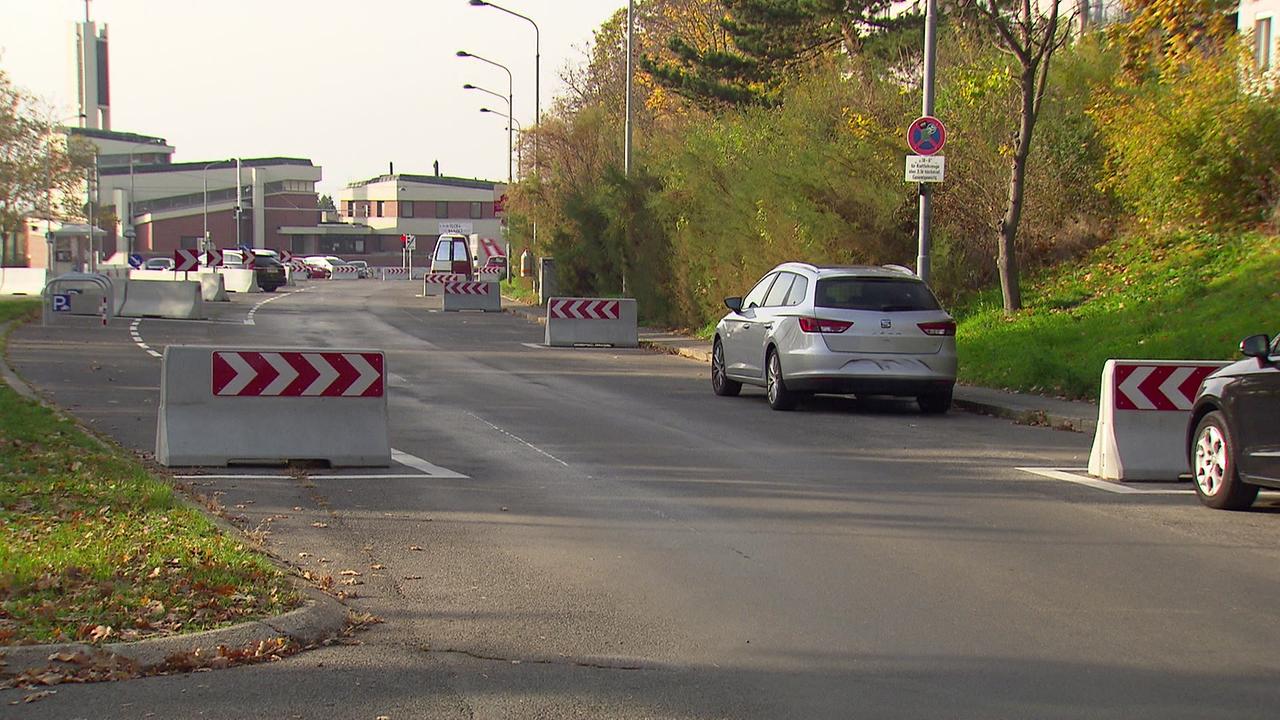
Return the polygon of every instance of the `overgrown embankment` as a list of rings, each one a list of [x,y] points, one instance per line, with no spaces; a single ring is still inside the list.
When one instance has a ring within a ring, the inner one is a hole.
[[[1133,237],[1117,240],[1094,251],[1082,262],[1059,266],[1026,284],[1027,308],[1008,318],[1002,314],[998,289],[987,292],[956,309],[962,382],[1095,400],[1098,394],[1102,364],[1109,358],[1180,359],[1229,359],[1237,357],[1238,341],[1249,334],[1280,332],[1280,237],[1249,233],[1227,235],[1191,234],[1159,239]]]

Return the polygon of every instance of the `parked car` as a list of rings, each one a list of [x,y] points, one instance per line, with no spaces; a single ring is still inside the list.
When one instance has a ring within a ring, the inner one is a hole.
[[[497,255],[489,257],[482,269],[495,272],[504,277],[505,277],[507,269],[507,257],[500,255]]]
[[[175,266],[174,261],[172,257],[157,257],[147,259],[143,264],[141,269],[148,270],[173,270]]]
[[[328,270],[318,265],[304,263],[305,272],[308,279],[327,279],[331,277],[331,272]]]
[[[326,256],[316,255],[306,257],[304,261],[307,265],[323,268],[331,276],[335,266],[340,265],[345,265],[346,261],[336,256]]]
[[[358,277],[362,279],[369,277],[369,269],[368,262],[363,260],[351,260],[346,262],[346,264],[357,267]]]
[[[714,393],[724,396],[738,395],[743,383],[765,387],[771,408],[778,410],[793,409],[801,397],[815,393],[914,396],[924,413],[945,413],[951,406],[957,366],[955,339],[956,324],[925,283],[902,267],[834,267],[792,262],[781,264],[769,272],[744,296],[724,299],[730,311],[718,324],[713,342],[711,377]]]
[[[1239,350],[1246,358],[1217,370],[1206,378],[1199,389],[1188,426],[1186,448],[1197,495],[1203,504],[1214,509],[1241,510],[1251,507],[1261,487],[1280,489],[1280,334],[1273,340],[1260,333],[1243,339]]]
[[[464,275],[468,281],[475,279],[472,257],[467,236],[459,234],[441,234],[438,239],[432,258],[430,266],[430,273],[448,273]]]
[[[255,282],[263,292],[274,292],[277,288],[286,284],[287,280],[283,264],[271,255],[253,250],[253,263]],[[223,262],[223,267],[234,269],[245,267],[243,251],[236,249],[222,250]]]

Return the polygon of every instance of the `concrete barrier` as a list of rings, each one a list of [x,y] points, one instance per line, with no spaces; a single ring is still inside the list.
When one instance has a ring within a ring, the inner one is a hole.
[[[490,312],[501,312],[501,297],[497,282],[473,282],[461,281],[443,284],[443,310],[448,311],[475,310]]]
[[[196,274],[201,284],[203,300],[207,302],[229,302],[229,298],[226,290],[224,276],[214,271],[203,271]]]
[[[376,271],[376,276],[383,280],[410,280],[410,273],[408,268],[402,267],[377,267],[371,269],[371,273]]]
[[[332,270],[330,280],[359,280],[359,270],[357,267],[348,265],[335,265]]]
[[[135,269],[128,272],[128,279],[138,281],[166,281],[173,282],[196,281],[201,283],[203,301],[209,302],[224,302],[229,301],[226,291],[224,279],[222,275],[209,269],[205,269],[198,272],[178,272],[163,270],[145,270]]]
[[[0,294],[9,295],[30,295],[35,296],[41,294],[48,280],[48,270],[43,268],[22,268],[10,267],[8,268],[0,268]]]
[[[279,464],[294,461],[324,461],[335,467],[388,467],[390,463],[385,354],[370,350],[224,348],[171,345],[164,350],[156,443],[156,460],[164,466],[226,466],[230,464]]]
[[[225,289],[228,292],[256,293],[261,291],[257,284],[254,270],[239,268],[218,268],[217,272],[224,277]]]
[[[175,281],[169,282],[150,280],[128,280],[125,292],[125,300],[118,314],[123,317],[152,317],[176,319],[204,319],[206,315],[204,309],[202,287],[200,281]]]
[[[1219,361],[1197,361],[1115,360],[1107,360],[1103,368],[1098,422],[1089,462],[1089,474],[1106,480],[1173,481],[1188,470],[1185,443],[1190,409],[1203,378],[1228,363]]]
[[[466,280],[466,276],[462,274],[446,273],[426,273],[421,276],[424,284],[424,295],[429,296],[439,296],[444,294],[444,285],[447,283],[452,283]]]
[[[549,298],[547,305],[547,320],[545,328],[545,344],[554,347],[568,347],[576,345],[609,345],[617,347],[638,347],[638,325],[636,301],[631,299],[565,298]]]

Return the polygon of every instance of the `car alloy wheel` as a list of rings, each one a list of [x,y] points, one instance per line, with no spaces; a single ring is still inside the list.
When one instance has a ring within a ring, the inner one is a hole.
[[[779,354],[776,350],[771,350],[766,361],[766,386],[768,401],[773,410],[792,410],[796,405],[796,396],[786,386],[781,370]]]
[[[716,395],[725,396],[737,396],[742,386],[740,382],[728,378],[726,372],[722,342],[718,338],[714,341],[711,365],[711,378],[714,391]]]
[[[1196,427],[1191,461],[1196,493],[1203,504],[1216,509],[1241,510],[1249,508],[1256,498],[1259,488],[1241,481],[1236,470],[1234,456],[1234,440],[1221,412],[1213,411],[1204,416]]]

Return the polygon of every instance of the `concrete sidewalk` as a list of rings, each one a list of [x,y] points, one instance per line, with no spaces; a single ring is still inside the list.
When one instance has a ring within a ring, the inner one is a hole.
[[[1066,400],[1025,393],[1019,393],[967,385],[956,385],[954,395],[954,405],[967,411],[1009,419],[1022,424],[1043,425],[1065,430],[1091,434],[1095,433],[1099,407],[1092,403]],[[711,342],[671,331],[640,327],[638,333],[640,346],[710,364]],[[506,304],[504,310],[541,324],[546,324],[545,307],[524,304],[510,297],[504,297]]]

